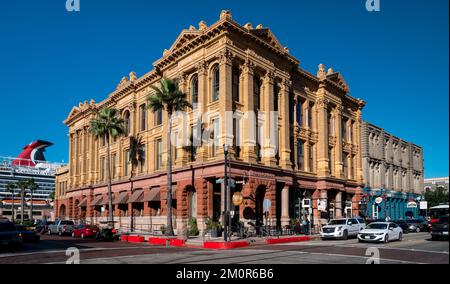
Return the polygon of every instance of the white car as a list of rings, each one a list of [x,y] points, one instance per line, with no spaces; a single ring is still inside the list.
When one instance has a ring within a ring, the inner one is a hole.
[[[364,229],[358,233],[358,242],[382,242],[387,243],[392,240],[397,240],[402,241],[403,237],[403,231],[401,227],[394,223],[390,222],[375,222],[370,224]]]
[[[335,239],[339,238],[345,240],[351,236],[357,236],[358,232],[365,228],[365,223],[363,219],[359,218],[343,218],[341,219],[334,219],[330,221],[327,225],[322,227],[320,234],[322,239]]]

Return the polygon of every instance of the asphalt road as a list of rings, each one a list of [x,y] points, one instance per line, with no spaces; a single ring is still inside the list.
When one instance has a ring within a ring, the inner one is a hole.
[[[354,264],[367,263],[368,260],[383,264],[449,264],[449,241],[431,241],[428,233],[406,234],[402,242],[395,241],[388,244],[378,244],[358,243],[356,239],[350,239],[345,241],[337,240],[324,241],[318,240],[308,242],[277,245],[259,245],[243,249],[224,251],[217,251],[189,248],[176,248],[160,246],[151,246],[147,244],[133,244],[121,242],[99,242],[91,240],[73,239],[69,237],[43,236],[41,242],[34,244],[26,244],[21,252],[0,252],[0,264],[9,263],[19,264],[26,263],[65,263],[72,255],[66,255],[66,248],[78,248],[80,255],[80,263],[85,264],[121,263],[132,264],[138,263],[151,264],[304,264],[308,263],[321,264]]]

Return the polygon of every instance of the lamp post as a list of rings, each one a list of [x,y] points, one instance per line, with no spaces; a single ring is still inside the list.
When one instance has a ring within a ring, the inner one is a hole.
[[[228,239],[228,188],[228,172],[227,174],[228,168],[228,145],[225,144],[223,145],[224,149],[225,166],[224,169],[224,212],[223,216],[224,232],[224,241],[226,242],[230,241]]]

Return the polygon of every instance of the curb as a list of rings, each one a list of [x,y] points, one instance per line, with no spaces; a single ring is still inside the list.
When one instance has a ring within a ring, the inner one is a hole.
[[[240,241],[242,242],[228,242],[230,243],[222,242],[204,242],[203,247],[203,248],[207,249],[226,250],[238,248],[247,247],[251,245],[249,243],[245,241]]]

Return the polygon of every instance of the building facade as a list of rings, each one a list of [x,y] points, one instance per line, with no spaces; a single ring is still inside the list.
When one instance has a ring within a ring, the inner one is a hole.
[[[440,178],[434,178],[426,179],[424,180],[424,184],[425,188],[424,189],[425,191],[430,190],[434,191],[435,190],[439,188],[444,188],[447,192],[449,189],[449,177],[444,177]]]
[[[266,222],[277,226],[285,225],[305,212],[312,214],[314,224],[324,223],[328,218],[359,214],[359,203],[362,195],[363,171],[360,140],[362,127],[362,111],[366,102],[350,96],[348,87],[341,74],[320,65],[315,76],[299,67],[299,60],[290,55],[289,50],[282,46],[270,30],[260,25],[254,28],[251,24],[241,25],[234,21],[229,11],[222,11],[219,21],[210,26],[201,21],[198,28],[192,27],[182,31],[170,49],[164,51],[163,57],[153,64],[153,70],[138,79],[134,72],[123,78],[117,88],[103,102],[86,101],[73,108],[65,122],[69,129],[69,170],[57,177],[57,216],[95,223],[107,217],[106,150],[105,143],[89,134],[90,121],[95,118],[97,111],[107,107],[117,108],[124,119],[127,135],[113,141],[111,148],[114,212],[119,226],[126,227],[133,221],[136,227],[157,227],[166,224],[166,205],[167,113],[154,113],[147,109],[146,100],[162,77],[178,79],[181,90],[187,93],[194,108],[172,120],[173,145],[173,212],[177,230],[184,230],[190,218],[196,218],[199,229],[203,230],[207,217],[220,220],[224,207],[224,187],[216,181],[224,177],[224,144],[230,145],[231,166],[230,175],[237,182],[231,193],[240,192],[244,195],[244,203],[233,208],[235,218],[241,221]],[[134,168],[129,161],[130,136],[140,138],[145,158]],[[268,221],[263,218],[263,202],[266,198],[271,201]],[[311,210],[300,210],[303,198],[311,201]]]
[[[362,157],[365,189],[363,199],[364,215],[374,219],[389,217],[394,220],[416,217],[419,215],[419,201],[423,200],[424,190],[424,170],[423,151],[421,147],[405,141],[388,133],[383,129],[367,122],[363,122],[362,135]]]

